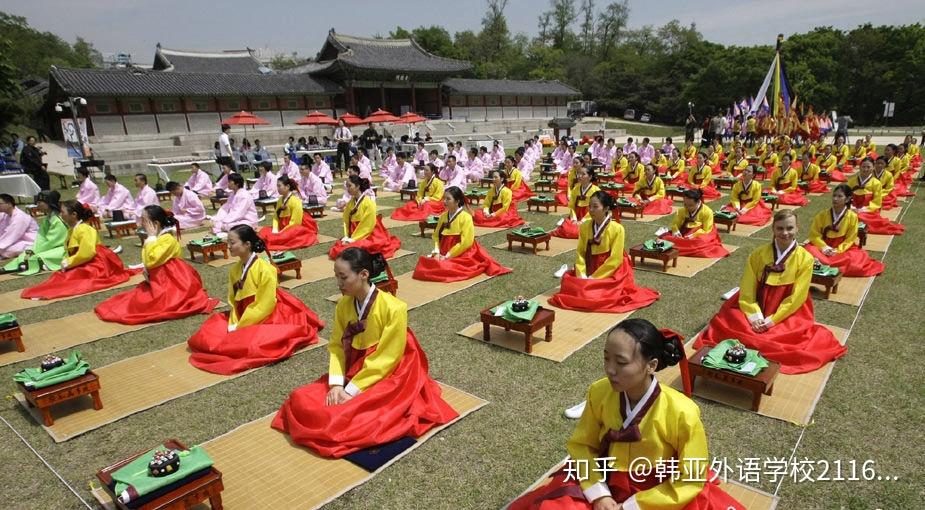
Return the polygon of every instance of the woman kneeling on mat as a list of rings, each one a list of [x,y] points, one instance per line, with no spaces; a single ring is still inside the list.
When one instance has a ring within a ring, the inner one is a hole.
[[[286,175],[278,177],[277,184],[277,190],[279,194],[273,219],[272,227],[263,227],[258,235],[264,240],[268,251],[277,251],[299,249],[317,244],[318,226],[309,214],[304,214],[302,201],[299,195],[297,183]]]
[[[799,178],[799,172],[791,166],[792,161],[790,153],[785,152],[781,157],[781,166],[773,171],[769,178],[772,186],[768,191],[779,196],[779,203],[785,205],[804,206],[808,204],[808,201],[798,186]]]
[[[606,191],[597,191],[591,198],[589,206],[590,220],[581,224],[574,270],[563,274],[560,289],[549,301],[552,305],[566,309],[594,312],[624,313],[647,306],[660,298],[656,290],[636,286],[634,282],[632,260],[624,250],[625,231],[622,225],[612,219],[611,212],[615,206],[613,198]]]
[[[362,248],[372,253],[382,253],[384,257],[389,258],[401,247],[401,241],[396,237],[391,235],[377,215],[377,206],[375,200],[368,198],[365,193],[370,187],[369,180],[352,174],[346,182],[346,189],[351,198],[347,203],[343,211],[343,227],[344,237],[334,243],[329,252],[329,258],[334,260],[341,251],[352,246]]]
[[[754,164],[748,164],[742,173],[742,177],[733,185],[730,196],[730,203],[722,207],[722,211],[733,212],[737,214],[737,222],[742,224],[760,226],[767,224],[772,216],[772,211],[762,199],[762,185],[754,179],[756,167]]]
[[[832,192],[832,208],[821,211],[814,217],[809,234],[809,241],[804,248],[822,263],[830,266],[837,267],[843,276],[852,277],[876,276],[883,272],[884,266],[882,262],[871,259],[867,252],[859,247],[855,242],[858,237],[858,218],[856,213],[850,209],[851,188],[845,184],[840,184]]]
[[[562,219],[556,229],[552,230],[551,235],[562,238],[575,239],[579,238],[579,225],[588,218],[588,205],[593,194],[601,190],[595,183],[597,179],[595,170],[582,166],[577,169],[577,181],[569,193],[569,216]]]
[[[266,251],[266,246],[249,225],[239,225],[231,228],[228,237],[229,251],[240,259],[229,271],[227,297],[231,311],[211,315],[187,342],[192,353],[189,359],[190,364],[208,372],[226,375],[232,374],[285,359],[301,348],[318,342],[317,331],[325,326],[314,312],[293,296],[278,288],[277,269],[268,260],[258,255]]]
[[[512,200],[512,192],[505,184],[508,175],[502,170],[491,170],[492,185],[489,189],[484,200],[484,208],[476,211],[473,217],[475,225],[494,228],[507,228],[519,226],[525,223],[517,211],[516,204]]]
[[[182,250],[178,241],[177,220],[158,205],[149,205],[144,208],[140,222],[147,235],[142,250],[142,259],[146,280],[132,289],[113,296],[96,306],[95,311],[98,317],[105,321],[127,324],[140,324],[177,319],[200,313],[209,313],[218,305],[218,300],[210,298],[204,290],[200,276],[197,271],[182,259]]]
[[[814,262],[812,255],[796,243],[797,219],[792,210],[780,210],[775,214],[772,226],[774,239],[769,243],[754,250],[750,255],[739,285],[739,292],[726,301],[693,346],[698,349],[704,345],[714,345],[728,338],[738,339],[749,348],[756,349],[766,358],[781,363],[781,373],[790,374],[810,372],[843,355],[847,351],[829,330],[815,322],[812,301],[809,292]]]
[[[687,180],[685,185],[690,188],[701,191],[702,198],[712,200],[721,197],[721,194],[717,191],[713,182],[713,175],[711,167],[706,164],[707,155],[703,152],[697,153],[697,165],[688,171]]]
[[[873,234],[900,235],[904,233],[905,229],[904,225],[889,220],[881,215],[883,195],[882,183],[874,176],[874,164],[872,159],[868,157],[861,162],[859,171],[848,179],[847,184],[852,190],[852,208],[857,214],[860,220],[868,225],[868,233]]]
[[[427,358],[407,324],[407,304],[392,295],[378,290],[368,279],[382,272],[385,262],[382,257],[358,248],[348,248],[338,255],[333,269],[342,296],[336,305],[333,331],[328,346],[330,361],[328,372],[312,383],[295,389],[283,404],[272,422],[272,427],[289,434],[295,443],[310,448],[320,456],[339,458],[363,449],[388,443],[408,436],[419,437],[433,428],[454,420],[459,414],[442,399],[440,386],[429,377]]]
[[[666,196],[665,188],[663,180],[658,176],[656,166],[650,163],[645,165],[645,172],[644,176],[636,185],[633,195],[634,199],[644,206],[643,211],[643,215],[666,215],[671,213],[673,209],[672,199]]]
[[[587,393],[587,404],[574,431],[566,445],[572,463],[588,463],[587,475],[570,476],[565,468],[553,474],[550,482],[520,497],[509,506],[510,510],[568,509],[613,510],[636,508],[650,509],[745,510],[744,506],[723,491],[711,475],[707,440],[698,405],[682,393],[656,379],[655,372],[677,364],[684,355],[681,337],[671,330],[659,330],[646,319],[627,319],[615,326],[607,335],[604,347],[604,377],[591,385]],[[645,459],[651,467],[666,459],[677,460],[677,476],[659,476],[654,469],[641,475],[629,471]]]
[[[684,207],[678,210],[670,226],[671,232],[662,235],[661,238],[672,242],[679,251],[681,256],[704,258],[721,258],[729,255],[728,249],[724,248],[715,226],[713,212],[702,200],[703,196],[701,190],[685,190],[683,194],[683,201]]]
[[[60,215],[59,193],[55,191],[43,191],[36,196],[36,208],[45,215],[39,221],[34,242],[21,253],[3,266],[3,272],[10,273],[18,273],[22,276],[34,275],[44,270],[58,270],[62,261],[65,257],[65,244],[68,233],[68,227]]]
[[[138,271],[127,270],[119,257],[108,248],[100,244],[97,230],[85,221],[89,220],[94,214],[91,209],[71,199],[61,205],[61,217],[69,227],[68,236],[65,246],[68,256],[61,261],[61,270],[51,275],[45,282],[23,290],[21,297],[25,299],[53,299],[84,294],[108,288],[125,282]]]
[[[437,177],[438,169],[434,164],[427,164],[424,168],[424,175],[422,180],[419,184],[415,199],[408,202],[391,213],[391,219],[402,221],[419,221],[433,215],[440,215],[444,210],[444,182]]]
[[[472,218],[468,210],[462,190],[455,186],[446,189],[443,201],[446,211],[441,214],[433,234],[434,248],[430,256],[420,257],[413,274],[413,279],[427,281],[451,282],[471,279],[483,273],[492,276],[509,273],[511,270],[502,266],[492,258],[482,246],[474,240],[474,228]]]

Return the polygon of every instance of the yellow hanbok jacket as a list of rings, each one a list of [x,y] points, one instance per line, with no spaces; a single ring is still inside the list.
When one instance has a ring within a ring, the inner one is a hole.
[[[847,179],[847,184],[853,191],[853,195],[872,195],[871,199],[866,208],[867,211],[874,212],[882,208],[882,186],[879,180],[872,174],[863,185],[860,181],[860,174],[856,173]]]
[[[730,204],[737,209],[741,208],[750,209],[754,207],[760,202],[762,195],[762,186],[756,179],[752,179],[746,188],[743,180],[739,179],[732,187],[730,198]]]
[[[777,189],[778,183],[787,186],[781,190],[788,193],[798,190],[799,174],[792,166],[785,171],[781,168],[776,168],[771,174],[770,179],[771,189]]]
[[[820,178],[820,174],[821,170],[818,164],[811,163],[807,166],[804,166],[801,170],[799,180],[805,181],[808,183],[818,181]]]
[[[448,212],[444,211],[440,216],[432,236],[434,243],[434,250],[439,251],[441,235],[446,236],[456,235],[460,236],[459,242],[452,247],[448,252],[443,254],[448,257],[456,257],[466,252],[474,244],[474,226],[472,216],[465,210],[461,210],[449,225],[444,230],[443,227],[448,221]]]
[[[823,154],[817,159],[816,163],[820,168],[830,174],[837,166],[837,158],[834,154],[830,154],[827,156]]]
[[[277,213],[273,215],[273,221],[272,225],[274,230],[279,231],[300,226],[303,220],[303,204],[297,193],[292,192],[287,201],[286,197],[278,197],[276,204],[276,209]],[[289,217],[289,223],[282,229],[279,228],[281,218],[285,218]]]
[[[791,294],[782,301],[776,311],[771,316],[773,323],[779,324],[799,309],[807,299],[811,282],[814,259],[812,255],[800,246],[795,246],[794,251],[784,263],[784,271],[780,273],[771,272],[765,284],[773,286],[793,285]],[[769,243],[754,250],[750,255],[740,282],[739,305],[741,311],[751,320],[765,317],[757,301],[757,291],[759,280],[764,270],[765,266],[775,264],[773,246]]]
[[[651,183],[643,176],[637,184],[632,195],[641,197],[646,196],[644,198],[652,201],[661,199],[666,197],[664,181],[657,174],[653,179]]]
[[[428,181],[421,181],[418,185],[418,190],[416,194],[416,200],[419,205],[423,202],[425,197],[431,201],[441,201],[443,198],[445,190],[443,181],[435,176]]]
[[[703,166],[698,168],[694,168],[688,172],[687,182],[690,186],[697,187],[707,187],[712,183],[713,177],[711,168],[706,164]],[[701,179],[701,181],[698,185],[694,179]]]
[[[823,234],[826,228],[832,226],[832,209],[830,208],[821,211],[814,216],[812,224],[810,228],[809,237],[810,243],[821,250],[829,246],[825,243],[825,239],[842,237],[846,238],[834,249],[839,253],[844,252],[853,246],[858,236],[858,224],[859,222],[857,214],[847,206],[843,217],[839,224],[838,229],[834,231],[830,230]]]
[[[343,212],[343,226],[344,236],[349,237],[355,241],[368,237],[374,230],[376,223],[377,207],[375,202],[364,195],[360,195],[360,201],[358,205],[355,199],[349,200]],[[351,231],[351,222],[359,222],[355,229]],[[357,212],[350,217],[356,207]]]
[[[594,279],[601,279],[609,277],[618,269],[623,262],[625,235],[625,229],[616,221],[612,219],[601,234],[601,241],[599,245],[592,246],[592,255],[606,253],[610,254],[604,263],[589,276]],[[593,238],[594,221],[584,221],[579,228],[578,248],[576,256],[575,271],[577,276],[583,276],[587,274],[587,266],[585,258],[585,254],[588,244]]]
[[[517,168],[513,168],[508,178],[507,183],[511,190],[519,189],[523,184],[523,180],[521,172]]]
[[[728,158],[726,166],[726,171],[734,175],[741,172],[745,170],[749,163],[748,162],[748,158],[744,157],[736,161],[734,158]]]
[[[367,389],[390,375],[399,364],[404,353],[407,339],[407,304],[387,292],[377,291],[377,295],[367,316],[365,330],[352,338],[351,344],[355,350],[365,350],[375,346],[375,351],[366,357],[362,367],[344,388],[348,393],[353,394]],[[353,297],[342,296],[337,303],[335,309],[333,333],[328,344],[328,350],[330,357],[328,375],[328,385],[343,385],[348,368],[342,342],[344,330],[350,324],[359,321]]]
[[[142,250],[142,262],[145,268],[150,269],[160,266],[175,258],[180,258],[182,255],[182,249],[173,231],[167,231],[160,234],[156,237],[148,237],[145,241]]]
[[[689,218],[687,210],[683,207],[676,212],[670,227],[673,232],[681,232],[683,227],[689,229],[688,235],[698,236],[711,232],[714,227],[714,217],[712,209],[705,204],[701,202],[700,208],[696,213],[693,218]]]
[[[692,159],[697,156],[696,155],[698,151],[696,147],[692,145],[687,145],[689,146],[686,146],[683,152],[683,159]]]
[[[685,171],[686,163],[684,158],[680,158],[673,163],[670,163],[667,172],[671,177],[675,177]]]
[[[619,172],[622,176],[626,173],[628,166],[628,160],[626,156],[622,156],[618,159],[614,158],[613,167],[614,173]]]
[[[68,256],[66,258],[67,264],[67,268],[70,269],[90,261],[95,257],[97,250],[96,248],[99,243],[99,237],[98,232],[95,228],[88,224],[80,222],[69,231],[67,240],[65,245]]]
[[[637,162],[634,168],[629,168],[629,164],[621,174],[626,182],[637,181],[644,175],[645,166],[638,162]]]
[[[583,207],[587,208],[589,205],[590,199],[593,194],[601,189],[593,183],[589,184],[588,188],[582,196],[582,187],[581,183],[576,183],[570,191],[569,200],[569,209],[572,217],[579,221],[583,220],[587,215],[587,210],[582,218],[577,217],[577,207]]]
[[[511,189],[504,185],[496,197],[495,187],[491,186],[486,195],[484,202],[484,211],[491,212],[491,206],[499,200],[502,205],[501,209],[493,213],[497,215],[506,213],[512,202],[512,193]]]
[[[841,166],[845,164],[850,155],[850,150],[848,146],[844,144],[840,146],[833,146],[833,154],[835,154],[838,159],[837,165]]]
[[[634,442],[612,442],[605,456],[614,458],[608,467],[614,470],[625,472],[641,464],[637,459],[649,459],[653,467],[662,459],[677,459],[678,476],[667,476],[665,481],[651,488],[636,493],[623,503],[624,509],[634,504],[641,509],[682,509],[703,490],[710,463],[706,436],[697,404],[682,393],[666,385],[656,383],[660,391],[638,424],[642,440]],[[623,394],[615,391],[606,377],[592,384],[588,390],[585,410],[567,444],[568,453],[573,460],[588,464],[588,478],[579,483],[588,500],[610,494],[603,471],[594,469],[605,435],[611,430],[621,430],[624,421],[620,411]]]
[[[231,308],[229,315],[229,324],[236,324],[238,329],[248,326],[261,323],[271,315],[277,305],[276,294],[278,279],[276,267],[264,258],[258,256],[250,268],[240,290],[235,290],[234,286],[241,277],[245,263],[239,260],[229,271],[228,298]],[[251,297],[255,298],[245,309],[243,314],[239,317],[236,310],[237,303]]]
[[[885,168],[881,175],[878,175],[875,169],[873,175],[876,179],[880,181],[881,185],[880,196],[882,205],[882,199],[887,196],[893,191],[895,183],[894,176],[888,171]]]

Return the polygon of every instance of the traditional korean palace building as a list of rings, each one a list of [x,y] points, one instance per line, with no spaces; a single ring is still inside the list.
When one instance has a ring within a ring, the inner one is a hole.
[[[243,110],[251,111],[278,127],[289,126],[313,109],[336,116],[348,112],[364,116],[380,107],[398,115],[410,111],[432,118],[480,120],[565,117],[567,100],[578,97],[580,92],[558,81],[481,80],[471,78],[472,66],[469,62],[435,56],[421,48],[413,39],[375,39],[343,35],[331,30],[315,61],[287,71],[272,71],[261,64],[250,50],[211,52],[173,50],[157,45],[152,68],[82,69],[51,68],[46,108],[51,127],[60,134],[56,119],[71,114],[66,108],[63,113],[54,114],[54,106],[73,97],[86,98],[87,106],[78,106],[78,116],[87,118],[90,136],[216,132],[221,120]]]

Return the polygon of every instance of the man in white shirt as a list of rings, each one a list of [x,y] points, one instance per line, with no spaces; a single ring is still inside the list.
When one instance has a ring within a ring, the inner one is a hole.
[[[351,152],[350,150],[352,138],[352,134],[349,128],[346,127],[345,122],[341,119],[337,128],[334,133],[334,139],[337,144],[337,153],[335,159],[335,166],[341,169],[345,169],[350,165]]]
[[[219,152],[218,163],[221,165],[227,165],[232,168],[234,168],[233,152],[231,146],[229,134],[231,129],[230,125],[226,124],[222,124],[221,128],[222,132],[219,137],[218,144],[219,142]]]

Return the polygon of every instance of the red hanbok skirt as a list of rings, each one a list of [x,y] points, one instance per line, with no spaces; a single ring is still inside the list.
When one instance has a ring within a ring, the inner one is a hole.
[[[644,206],[643,211],[643,215],[657,215],[661,216],[673,213],[673,202],[671,198],[665,197],[664,198],[653,200]],[[630,199],[635,203],[641,203],[641,200],[633,198],[635,199]]]
[[[577,480],[573,478],[566,482],[567,474],[563,469],[552,476],[552,481],[520,497],[510,504],[508,510],[590,510],[594,507],[586,499]],[[689,503],[681,509],[686,510],[746,510],[746,507],[737,501],[720,488],[717,481],[707,481],[699,494]],[[631,476],[626,472],[612,472],[608,478],[608,486],[615,501],[622,503],[638,492],[652,488],[660,483],[657,477],[653,474],[650,479],[638,481],[634,480],[642,477],[637,475]]]
[[[895,187],[889,194],[883,197],[881,203],[881,210],[889,210],[898,207],[898,200],[897,193]]]
[[[843,253],[837,253],[830,256],[826,255],[814,245],[808,243],[803,247],[823,264],[838,268],[844,277],[861,277],[876,276],[882,273],[885,267],[882,262],[872,259],[867,252],[855,244]],[[836,249],[843,241],[844,237],[836,238],[823,238],[827,245]]]
[[[526,182],[522,181],[521,186],[516,189],[512,189],[512,201],[514,202],[526,200],[530,198],[536,196],[529,187]]]
[[[808,204],[808,202],[801,189],[790,192],[786,192],[782,194],[778,195],[778,203],[783,205],[804,206]],[[782,190],[775,185],[775,190],[780,191]]]
[[[212,314],[194,335],[188,339],[188,345],[192,353],[189,358],[190,364],[204,371],[225,375],[233,374],[286,359],[301,348],[319,342],[317,332],[325,326],[316,314],[299,300],[281,289],[276,289],[276,308],[263,322],[227,332],[229,313]],[[237,303],[239,316],[254,298]]]
[[[659,299],[660,293],[653,289],[636,286],[634,280],[632,259],[624,251],[622,263],[610,277],[599,279],[584,279],[576,276],[574,270],[563,275],[559,291],[548,301],[551,305],[565,309],[603,313],[623,313],[646,307]],[[605,253],[594,255],[592,261],[586,261],[589,272],[593,274],[592,267],[597,268],[609,257],[609,253]]]
[[[661,238],[672,242],[681,256],[701,258],[722,258],[728,256],[729,252],[722,244],[721,239],[715,226],[710,232],[690,238],[683,237],[688,232],[682,231],[682,237],[676,237],[670,233],[662,235]]]
[[[385,258],[391,258],[401,247],[401,242],[399,238],[390,234],[388,230],[382,223],[381,218],[377,217],[375,226],[371,234],[365,238],[357,240],[350,243],[344,243],[340,240],[336,241],[329,251],[329,258],[333,260],[345,249],[351,247],[363,248],[371,253],[382,253]],[[354,231],[359,223],[352,221],[350,230]]]
[[[829,189],[826,183],[820,180],[814,180],[808,182],[808,191],[811,193],[828,193]]]
[[[578,239],[580,226],[583,218],[587,215],[588,207],[584,206],[576,206],[576,215],[577,221],[570,218],[565,218],[561,225],[558,225],[550,234],[555,237],[571,239]]]
[[[754,333],[746,316],[739,308],[737,293],[722,305],[719,311],[711,320],[706,329],[696,340],[694,350],[706,345],[713,346],[726,339],[737,339],[750,348],[758,350],[764,357],[781,364],[781,374],[795,374],[811,372],[844,355],[847,350],[827,328],[815,323],[812,299],[808,297],[797,311],[764,333]],[[777,310],[783,300],[792,293],[792,285],[773,286],[765,285],[761,296],[761,309],[765,316],[770,316]]]
[[[420,437],[433,428],[450,422],[458,417],[458,413],[442,399],[440,386],[428,375],[428,362],[412,331],[408,329],[406,347],[401,360],[393,372],[344,404],[327,406],[325,402],[329,387],[327,373],[314,382],[293,390],[274,418],[271,426],[290,435],[293,442],[311,449],[320,456],[339,458],[363,449],[391,442],[407,436]],[[365,351],[348,369],[345,377],[349,381],[362,368],[367,356],[375,351],[375,346]]]
[[[430,215],[438,216],[446,210],[442,200],[425,200],[419,206],[415,199],[407,202],[402,206],[393,211],[391,215],[392,219],[400,221],[419,221],[424,220]]]
[[[756,226],[763,226],[772,220],[772,211],[763,200],[760,200],[755,206],[738,216],[737,223]],[[727,204],[721,210],[732,212],[736,212],[732,206]]]
[[[453,282],[471,279],[483,273],[491,276],[495,276],[511,272],[511,269],[502,266],[490,256],[486,250],[475,240],[471,247],[461,255],[448,259],[441,260],[423,256],[419,258],[412,277],[417,280],[444,282]],[[460,235],[446,235],[441,237],[440,244],[440,253],[445,255],[460,239]]]
[[[204,289],[199,273],[186,262],[178,258],[173,258],[164,264],[149,270],[149,278],[132,289],[112,296],[95,307],[95,312],[101,320],[126,324],[141,324],[178,319],[200,313],[210,313],[219,303],[218,299],[210,298]]]
[[[694,184],[693,187],[699,189],[703,192],[703,201],[709,201],[718,198],[722,196],[713,183],[712,182],[706,186],[702,186],[698,184]],[[689,182],[687,185],[690,186]]]
[[[308,247],[318,243],[317,235],[318,231],[317,224],[311,216],[306,213],[303,217],[301,225],[290,228],[285,228],[289,223],[289,217],[280,218],[279,225],[279,232],[274,234],[271,227],[264,227],[259,231],[259,235],[266,243],[268,251],[276,251],[291,250]]]
[[[833,170],[829,174],[829,178],[830,182],[846,182],[847,178],[841,170],[837,168],[833,168]]]
[[[496,214],[490,217],[485,216],[481,208],[476,210],[473,215],[473,221],[476,226],[495,228],[509,228],[522,225],[526,222],[520,217],[516,207],[516,203],[512,202],[506,212],[500,216]],[[492,212],[495,213],[502,208],[502,204],[494,204],[491,208]]]
[[[92,260],[65,271],[55,271],[43,283],[24,289],[20,296],[25,299],[39,299],[43,300],[74,296],[106,289],[125,282],[140,271],[125,268],[120,258],[108,248],[102,245],[96,245],[97,252]]]
[[[881,215],[880,211],[874,212],[858,212],[858,220],[867,224],[869,234],[903,235],[905,229],[904,225],[892,222]],[[867,206],[872,199],[872,195],[852,195],[852,205],[859,208]]]

